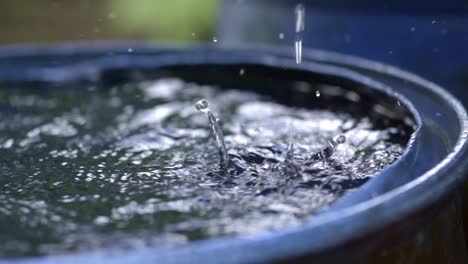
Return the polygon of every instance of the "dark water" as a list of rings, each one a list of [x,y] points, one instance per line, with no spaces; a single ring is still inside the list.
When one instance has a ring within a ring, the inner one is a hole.
[[[344,112],[302,109],[285,106],[258,94],[184,83],[176,79],[163,79],[155,82],[132,84],[111,88],[68,89],[44,87],[0,89],[0,256],[18,256],[52,254],[108,248],[131,248],[149,245],[175,245],[194,240],[227,235],[245,235],[297,225],[308,217],[364,183],[377,172],[396,160],[403,152],[411,130],[400,122],[386,120],[385,126],[377,125],[368,118],[354,117]],[[222,122],[227,148],[236,168],[228,173],[220,171],[218,152],[210,133],[206,117],[194,108],[194,102],[205,97]],[[346,143],[339,145],[330,159],[302,165],[311,155],[327,146],[327,140],[339,134],[346,135]],[[288,144],[293,147],[286,162]]]

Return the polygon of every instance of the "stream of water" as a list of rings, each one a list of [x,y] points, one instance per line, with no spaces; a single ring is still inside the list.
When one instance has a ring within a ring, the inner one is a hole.
[[[305,8],[302,4],[298,4],[295,8],[295,46],[294,44],[295,49],[295,53],[296,63],[300,64],[302,60],[302,43],[305,25]]]

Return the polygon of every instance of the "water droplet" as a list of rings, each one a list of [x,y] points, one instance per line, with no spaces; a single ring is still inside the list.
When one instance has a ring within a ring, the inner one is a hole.
[[[132,47],[131,49],[130,47],[128,50],[129,53],[132,53],[133,51]]]
[[[206,99],[202,99],[197,102],[196,103],[195,105],[196,109],[200,111],[205,113],[211,110],[209,108],[209,104]]]
[[[401,106],[401,103],[398,99],[397,102],[398,106]]]
[[[280,32],[282,33],[279,33],[279,39],[283,40],[284,38],[284,33]]]
[[[191,34],[192,37],[195,37],[196,35],[195,31],[194,33],[193,31]]]
[[[214,37],[213,40],[213,42],[217,43],[218,41],[216,37]]]
[[[415,32],[416,28],[414,26],[410,28],[411,33],[412,32]]]
[[[321,95],[320,91],[318,89],[315,93],[316,97],[320,97]]]
[[[436,20],[434,20],[430,23],[435,24],[436,22]]]
[[[336,143],[336,145],[342,144],[346,142],[346,136],[342,134],[341,134],[337,136],[332,140]]]

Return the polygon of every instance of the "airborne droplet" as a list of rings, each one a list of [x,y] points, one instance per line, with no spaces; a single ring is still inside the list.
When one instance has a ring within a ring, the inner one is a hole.
[[[195,105],[196,109],[200,111],[205,113],[211,110],[209,108],[209,103],[204,99],[202,99],[197,102],[196,103]]]

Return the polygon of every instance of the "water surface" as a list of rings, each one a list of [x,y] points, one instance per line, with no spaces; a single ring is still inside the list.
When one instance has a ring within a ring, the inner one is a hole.
[[[0,94],[0,257],[53,254],[111,248],[134,248],[144,246],[162,246],[183,244],[189,241],[228,235],[249,235],[298,225],[319,210],[325,208],[340,197],[354,190],[397,159],[404,151],[411,129],[404,124],[375,114],[373,119],[330,110],[298,108],[278,103],[274,98],[250,92],[184,82],[178,79],[161,79],[150,82],[132,83],[109,88],[68,89],[64,87],[36,87],[24,88],[2,87]],[[220,119],[230,157],[235,166],[228,172],[220,170],[218,152],[211,136],[206,116],[194,109],[194,102],[205,97],[210,103],[211,109]],[[340,134],[346,135],[346,143],[339,145],[331,158],[303,165],[310,156],[326,147],[328,140]],[[367,108],[359,102],[348,101],[355,107]]]

